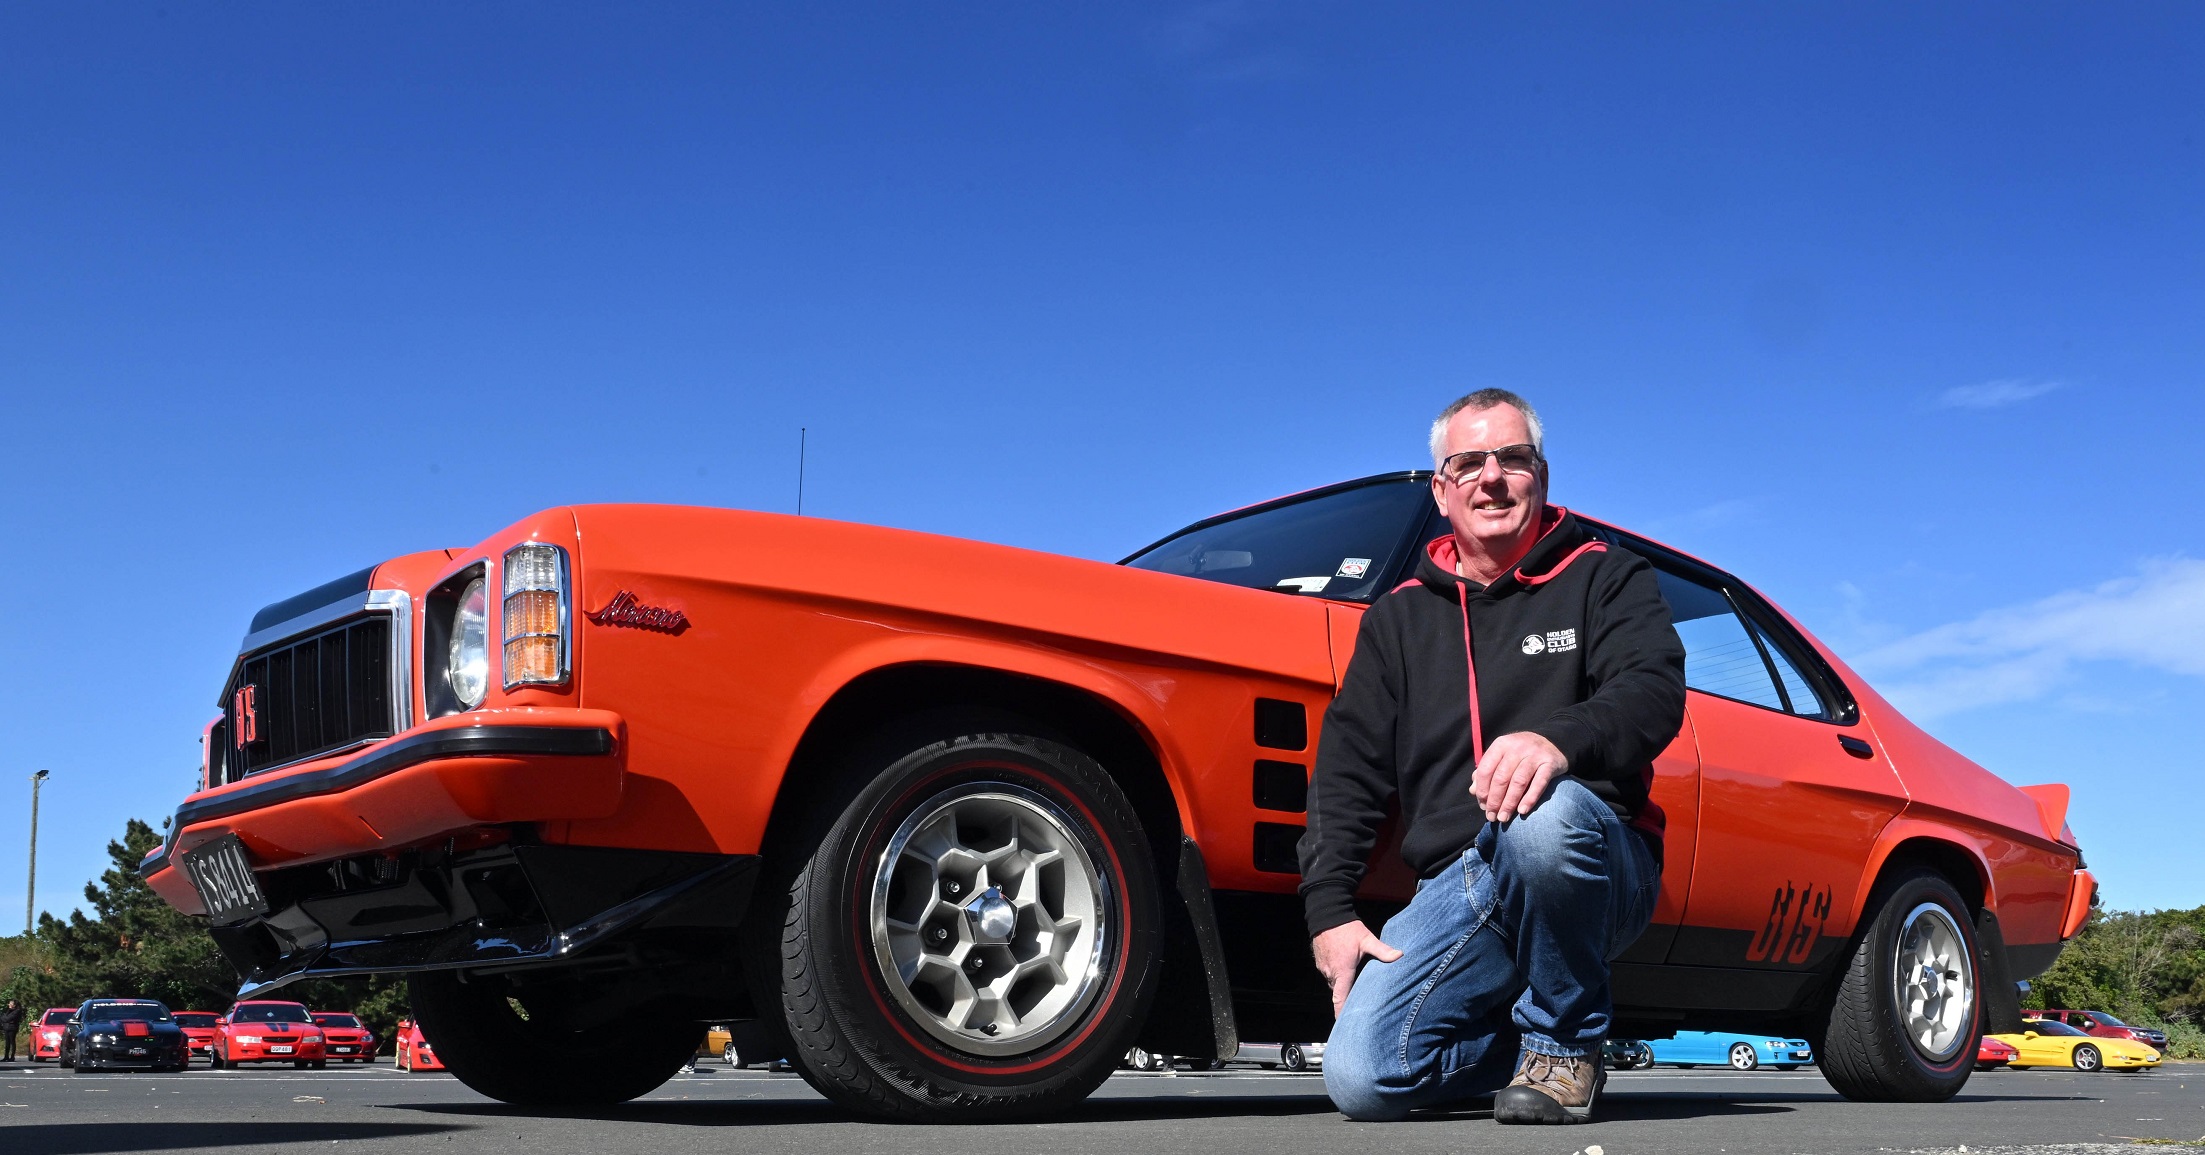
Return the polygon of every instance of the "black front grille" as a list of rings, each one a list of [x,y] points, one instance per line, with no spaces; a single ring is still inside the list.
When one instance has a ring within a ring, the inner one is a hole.
[[[210,736],[216,783],[234,782],[250,774],[396,733],[390,664],[391,621],[380,614],[360,618],[244,657],[223,694],[223,717]]]

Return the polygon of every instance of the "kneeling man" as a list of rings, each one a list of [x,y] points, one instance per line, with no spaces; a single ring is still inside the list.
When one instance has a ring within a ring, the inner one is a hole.
[[[1514,393],[1488,388],[1449,405],[1432,427],[1433,493],[1453,532],[1426,545],[1417,578],[1378,600],[1364,617],[1353,659],[1322,731],[1301,854],[1305,908],[1317,966],[1330,983],[1337,1022],[1325,1053],[1326,1089],[1347,1116],[1378,1121],[1492,1092],[1500,1123],[1563,1123],[1587,1120],[1605,1076],[1599,1055],[1612,1013],[1608,963],[1645,929],[1660,885],[1661,812],[1649,800],[1653,759],[1680,731],[1684,704],[1684,653],[1648,562],[1602,543],[1564,509],[1548,505],[1542,430],[1534,410]],[[1352,902],[1389,802],[1399,800],[1403,858],[1421,879],[1413,901],[1373,935]]]

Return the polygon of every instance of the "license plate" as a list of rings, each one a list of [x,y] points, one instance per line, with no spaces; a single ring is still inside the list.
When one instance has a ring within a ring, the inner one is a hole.
[[[143,1055],[147,1053],[146,1048],[140,1047],[129,1048],[129,1054],[134,1055]]]
[[[268,913],[269,907],[250,868],[241,841],[232,834],[182,854],[182,864],[207,908],[210,920],[215,925],[229,925]]]
[[[331,1048],[334,1053],[345,1054],[349,1054],[354,1052],[355,1048],[350,1046],[336,1046]]]
[[[271,1053],[280,1054],[286,1054],[293,1053],[294,1049],[292,1046],[280,1045],[275,1045],[268,1048]]]

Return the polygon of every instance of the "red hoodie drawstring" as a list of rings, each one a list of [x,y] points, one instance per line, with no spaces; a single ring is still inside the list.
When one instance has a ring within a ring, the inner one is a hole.
[[[1473,763],[1482,762],[1483,744],[1477,673],[1475,663],[1473,642],[1467,604],[1467,586],[1457,581],[1458,603],[1461,610],[1468,679],[1468,703],[1473,742]]]

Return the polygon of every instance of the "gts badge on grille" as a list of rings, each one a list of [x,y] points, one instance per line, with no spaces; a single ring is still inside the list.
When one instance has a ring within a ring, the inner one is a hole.
[[[257,707],[257,686],[248,684],[238,688],[233,696],[232,711],[232,732],[233,744],[241,750],[258,740],[259,721]]]
[[[682,610],[653,606],[643,603],[630,591],[621,589],[599,611],[585,611],[584,616],[597,625],[633,627],[679,635],[692,624]]]

